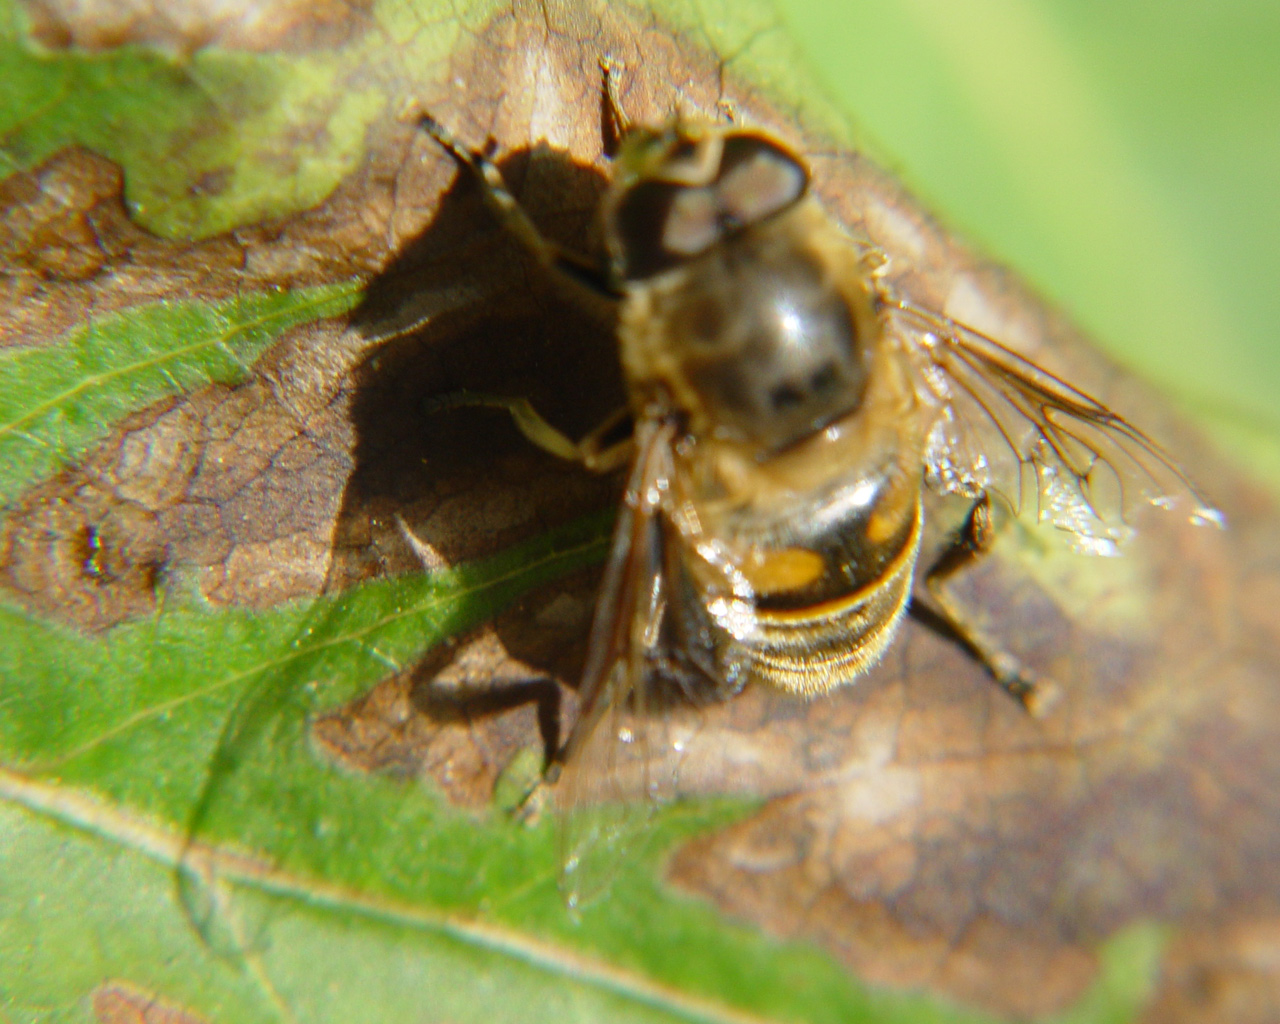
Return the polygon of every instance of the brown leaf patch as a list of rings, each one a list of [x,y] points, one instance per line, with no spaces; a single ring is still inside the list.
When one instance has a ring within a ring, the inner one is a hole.
[[[1280,922],[1274,917],[1252,919],[1247,916],[1225,925],[1184,932],[1169,950],[1165,960],[1161,993],[1141,1019],[1150,1024],[1265,1024],[1276,1019],[1276,964],[1280,954]]]

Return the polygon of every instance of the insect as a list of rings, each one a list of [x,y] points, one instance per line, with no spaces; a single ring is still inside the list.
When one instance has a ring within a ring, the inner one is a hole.
[[[987,552],[995,536],[994,500],[1023,506],[1031,493],[1040,514],[1071,533],[1087,551],[1108,552],[1130,532],[1133,514],[1145,503],[1182,508],[1198,523],[1222,522],[1175,463],[1147,436],[1101,403],[981,333],[895,293],[885,276],[886,253],[838,225],[810,191],[810,173],[801,157],[761,130],[674,118],[658,127],[630,123],[618,103],[611,68],[605,67],[606,107],[620,140],[598,214],[605,256],[599,266],[560,249],[541,236],[486,155],[466,148],[429,115],[420,124],[481,185],[488,207],[544,266],[618,302],[618,341],[630,404],[582,441],[574,442],[543,420],[525,399],[459,394],[443,404],[505,407],[530,441],[597,471],[631,465],[591,630],[577,721],[547,776],[574,764],[610,709],[643,701],[656,682],[725,698],[756,682],[809,698],[853,682],[884,655],[920,582],[942,619],[1007,692],[1040,714],[1056,691],[977,627],[948,593],[947,580]],[[969,512],[953,542],[931,566],[918,566],[926,489],[968,498]],[[634,427],[624,440],[607,442],[628,419]]]

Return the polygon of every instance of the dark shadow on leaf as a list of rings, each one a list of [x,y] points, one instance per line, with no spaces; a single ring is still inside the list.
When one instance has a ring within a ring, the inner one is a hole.
[[[584,434],[625,402],[610,306],[587,308],[531,260],[484,207],[475,184],[460,172],[441,198],[435,218],[371,284],[350,325],[372,343],[353,375],[354,468],[343,494],[328,588],[338,590],[370,577],[437,570],[474,561],[616,504],[619,483],[543,453],[520,435],[505,412],[479,408],[432,411],[430,400],[459,390],[528,398],[541,414],[572,438]],[[533,702],[547,755],[556,749],[562,732],[560,699],[547,697],[552,678],[576,684],[597,574],[589,572],[531,594],[491,624],[498,641],[484,667],[454,672],[456,685],[433,689],[435,679],[466,640],[415,665],[407,681],[411,704],[429,718],[501,714],[517,704]],[[504,175],[548,236],[579,252],[590,252],[587,211],[593,211],[605,182],[599,171],[541,146],[515,152],[500,163]],[[336,748],[366,768],[371,762],[340,742]],[[445,159],[424,136],[426,158]]]

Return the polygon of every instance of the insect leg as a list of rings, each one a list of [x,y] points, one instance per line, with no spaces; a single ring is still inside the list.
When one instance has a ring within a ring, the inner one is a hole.
[[[425,404],[425,412],[432,414],[458,408],[475,407],[495,408],[507,411],[520,433],[533,444],[552,455],[567,461],[579,462],[593,472],[609,472],[629,462],[633,447],[630,435],[611,441],[631,417],[627,407],[620,407],[580,441],[575,442],[547,421],[532,405],[527,398],[496,395],[462,390],[431,397]]]
[[[418,124],[428,134],[479,182],[486,205],[504,228],[545,268],[600,296],[616,299],[617,293],[591,261],[563,249],[543,236],[514,195],[509,190],[498,167],[484,153],[468,149],[445,127],[428,114],[419,113]]]
[[[602,103],[604,146],[606,154],[612,159],[620,142],[632,129],[632,123],[622,107],[618,86],[618,74],[623,66],[611,56],[606,54],[600,58],[599,64],[602,75]]]
[[[984,493],[974,503],[955,541],[945,549],[925,575],[925,583],[936,612],[959,640],[987,670],[998,685],[1036,717],[1043,715],[1061,695],[1057,684],[1031,673],[1016,657],[990,638],[962,609],[948,590],[948,581],[983,557],[990,549],[997,534],[989,497]]]

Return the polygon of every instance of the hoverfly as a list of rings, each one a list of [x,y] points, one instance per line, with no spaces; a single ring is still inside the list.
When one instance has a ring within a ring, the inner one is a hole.
[[[1044,710],[1055,690],[977,628],[948,594],[946,581],[989,549],[994,536],[992,501],[999,496],[1020,508],[1029,490],[1040,512],[1096,554],[1109,551],[1131,531],[1130,518],[1142,504],[1185,507],[1194,522],[1222,522],[1178,467],[1152,440],[1106,406],[992,339],[896,293],[886,278],[887,254],[840,226],[810,191],[810,172],[801,157],[764,131],[674,118],[657,128],[628,122],[605,64],[606,105],[619,142],[598,214],[605,259],[599,266],[558,248],[539,233],[488,157],[464,146],[431,116],[420,115],[421,127],[479,182],[489,209],[543,266],[618,302],[618,342],[630,404],[580,442],[570,441],[521,399],[459,394],[439,404],[505,407],[532,443],[601,472],[631,464],[589,639],[577,721],[546,775],[550,782],[579,759],[609,709],[643,703],[657,681],[719,699],[757,682],[809,698],[854,681],[876,663],[895,636],[917,580],[925,489],[967,498],[970,512],[950,547],[919,573],[936,610],[998,684],[1035,714]],[[628,419],[634,427],[624,440],[607,442]]]

